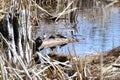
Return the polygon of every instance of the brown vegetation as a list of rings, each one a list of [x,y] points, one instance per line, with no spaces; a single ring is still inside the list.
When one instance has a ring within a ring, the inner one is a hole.
[[[19,0],[21,1],[15,0],[0,0],[0,52],[0,79],[5,80],[51,80],[55,79],[60,80],[84,80],[93,79],[100,80],[100,76],[101,78],[102,76],[104,80],[111,79],[119,80],[120,68],[119,70],[120,58],[119,47],[116,48],[110,51],[103,54],[104,59],[103,61],[103,65],[101,68],[100,63],[101,63],[100,58],[101,60],[100,54],[94,55],[83,56],[71,55],[72,53],[68,55],[60,55],[53,52],[49,54],[43,54],[40,52],[36,51],[34,44],[32,30],[36,26],[38,26],[39,21],[43,20],[44,22],[45,17],[51,17],[46,19],[55,19],[52,21],[58,21],[61,17],[65,17],[68,15],[69,18],[74,20],[75,19],[76,11],[77,7],[81,6],[85,3],[84,7],[87,3],[82,0],[73,0],[67,1],[63,4],[60,4],[65,1],[63,0],[47,0],[44,2],[38,2],[38,0]],[[78,41],[77,39],[67,39],[67,43],[71,41],[71,42]],[[51,45],[46,45],[50,47],[54,44],[49,44]],[[82,5],[78,5],[78,3],[83,3]],[[32,23],[34,25],[31,25],[31,22],[35,22],[36,23]],[[57,10],[58,8],[59,10],[55,12],[54,10]],[[64,6],[61,9],[60,6]],[[101,72],[103,74],[101,77]],[[93,2],[91,2],[92,6]],[[47,10],[50,9],[50,11]],[[64,44],[66,44],[65,41]]]

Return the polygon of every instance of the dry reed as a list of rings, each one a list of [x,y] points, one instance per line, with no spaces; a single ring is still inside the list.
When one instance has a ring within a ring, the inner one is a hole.
[[[12,80],[16,79],[21,80],[49,80],[53,79],[62,80],[85,80],[99,78],[98,76],[93,76],[93,75],[90,69],[89,64],[91,63],[93,63],[88,60],[89,63],[88,65],[85,57],[84,59],[76,55],[74,44],[73,43],[74,55],[75,53],[74,57],[68,48],[69,53],[70,54],[66,56],[64,56],[68,58],[70,56],[70,59],[66,60],[65,62],[61,62],[52,58],[46,54],[43,54],[39,52],[37,52],[34,54],[32,54],[32,52],[33,48],[30,46],[29,41],[26,41],[26,46],[24,46],[26,49],[24,53],[24,54],[26,53],[25,57],[21,57],[15,50],[16,45],[12,44],[14,46],[11,46],[11,44],[0,32],[0,42],[2,43],[0,49],[0,79],[5,80]],[[75,4],[74,3],[75,0],[71,0],[71,2],[64,8],[63,8],[62,12],[57,12],[55,16],[53,16],[53,14],[43,8],[39,5],[33,0],[21,0],[21,2],[24,1],[28,3],[22,3],[23,5],[28,6],[25,4],[30,3],[29,7],[28,8],[26,6],[26,9],[28,9],[31,14],[31,16],[33,15],[40,14],[37,12],[35,13],[31,10],[31,6],[37,8],[46,15],[56,17],[55,21],[57,21],[60,17],[64,15],[69,14],[74,11],[77,10],[78,4]],[[113,64],[109,66],[105,67],[103,65],[104,58],[102,53],[101,55],[101,69],[100,67],[102,73],[101,76],[101,80],[104,79],[112,77],[116,75],[120,75],[118,71],[115,75],[108,75],[111,71],[114,72],[118,69],[113,70]],[[13,0],[10,1],[12,2],[5,0],[1,0],[0,13],[0,19],[3,19],[6,14],[4,14],[9,12],[9,7],[10,7],[14,8],[17,3]],[[14,55],[14,59],[13,56],[9,56],[9,58],[8,59],[9,52],[7,56],[6,57],[6,52],[4,48],[3,47],[3,43],[7,46]],[[41,62],[40,64],[36,64],[34,60],[34,55],[40,56],[39,57]],[[30,37],[31,32],[30,27],[28,26],[25,27],[28,28],[24,30],[26,30],[26,36],[28,36]],[[110,4],[102,8],[106,8],[114,4],[114,2]],[[119,63],[120,57],[118,57],[116,61],[113,63]],[[80,6],[85,2],[81,2],[84,0],[80,0],[79,3],[82,3],[78,6]],[[69,7],[74,4],[74,5],[76,5],[76,7]],[[32,42],[32,39],[30,38],[29,37],[30,41]],[[51,0],[49,4],[51,4],[52,0]],[[13,3],[15,4],[10,4],[9,6],[9,3]],[[39,2],[42,3],[44,2]],[[61,4],[57,5],[58,6]],[[56,0],[58,1],[60,0]],[[25,24],[27,25],[27,23]],[[28,31],[29,29],[30,31]],[[59,57],[61,57],[60,55]],[[89,58],[91,58],[90,56]],[[14,61],[15,60],[17,61]]]

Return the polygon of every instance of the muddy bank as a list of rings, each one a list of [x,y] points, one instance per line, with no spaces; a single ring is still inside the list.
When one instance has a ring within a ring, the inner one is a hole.
[[[120,76],[120,64],[119,66],[120,62],[120,45],[119,47],[113,48],[113,49],[109,51],[104,53],[100,53],[89,55],[82,57],[85,61],[87,66],[91,72],[92,76],[96,77],[97,80],[99,80],[101,76],[102,75],[103,75],[103,79],[106,80],[119,80],[120,79],[119,74]],[[103,58],[101,56],[102,54]]]
[[[92,79],[99,80],[101,79],[101,75],[102,76],[104,80],[116,80],[120,79],[119,74],[120,76],[120,52],[119,54],[120,49],[119,49],[120,47],[116,47],[118,48],[115,48],[109,51],[104,53],[90,54],[92,55],[78,56],[80,57],[76,56],[66,55],[62,55],[54,53],[51,53],[47,55],[51,58],[51,59],[56,60],[60,62],[64,63],[68,61],[70,62],[66,63],[71,66],[70,70],[69,68],[64,69],[65,73],[69,75],[73,74],[71,75],[73,76],[74,73],[78,71],[75,69],[75,65],[78,69],[79,67],[79,72],[82,74],[83,78],[83,80],[86,80],[91,78]],[[101,54],[103,55],[103,62],[101,62]],[[73,78],[78,79],[78,76],[77,76]],[[65,67],[66,66],[60,65],[61,67]],[[69,73],[66,73],[67,72]]]

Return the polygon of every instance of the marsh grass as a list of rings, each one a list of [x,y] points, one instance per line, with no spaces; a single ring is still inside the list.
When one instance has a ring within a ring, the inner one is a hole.
[[[109,75],[110,71],[114,72],[117,74],[115,75],[119,75],[119,72],[115,72],[117,69],[113,70],[113,69],[112,65],[105,67],[103,67],[104,61],[104,57],[102,53],[101,55],[101,59],[99,55],[95,55],[93,56],[89,55],[88,57],[81,57],[76,55],[76,51],[73,43],[73,47],[74,53],[71,53],[69,49],[68,50],[69,54],[68,55],[64,55],[54,54],[53,52],[49,54],[43,54],[39,52],[35,52],[35,54],[31,54],[33,53],[32,38],[30,38],[31,34],[30,26],[26,26],[26,36],[29,36],[30,41],[26,40],[25,43],[27,45],[23,47],[26,49],[22,51],[24,52],[19,52],[19,54],[16,50],[16,45],[11,43],[9,40],[7,40],[0,32],[0,79],[5,80],[51,80],[55,79],[60,80],[82,80],[95,79],[99,80],[100,79],[100,75],[99,73],[101,68],[102,68],[101,72],[102,72],[101,76],[101,80],[106,78],[116,76],[114,75]],[[0,19],[4,19],[4,16],[9,12],[9,8],[11,8],[12,13],[14,13],[13,9],[16,7],[18,7],[21,11],[25,9],[29,10],[30,15],[26,17],[31,17],[31,22],[34,22],[33,19],[37,19],[38,20],[45,17],[42,16],[44,15],[48,17],[56,17],[55,21],[57,22],[60,17],[67,17],[65,16],[72,17],[69,19],[75,19],[77,9],[84,9],[89,6],[87,3],[91,1],[86,0],[86,2],[82,0],[68,0],[70,1],[58,0],[55,1],[51,0],[47,0],[44,2],[39,0],[39,2],[38,2],[34,0],[20,0],[21,2],[20,6],[19,4],[18,6],[19,2],[12,0],[11,1],[7,0],[0,0]],[[35,55],[39,56],[40,63],[38,64],[35,63],[34,58]],[[98,2],[93,0],[90,5],[91,7],[94,3],[94,5],[97,5]],[[106,6],[102,7],[103,9],[108,7],[114,4],[114,2]],[[7,46],[10,51],[11,52],[6,52],[6,49],[4,49],[4,46]],[[118,57],[115,62],[111,62],[114,63],[119,63],[120,57]],[[91,66],[96,68],[92,69],[94,70],[91,69],[90,64],[95,64]],[[94,63],[95,61],[93,61],[96,57],[96,61],[98,60],[98,62]],[[102,66],[100,68],[100,58],[101,60],[101,64]],[[52,6],[52,5],[54,2],[56,6]],[[11,55],[12,52],[15,55]],[[51,9],[51,11],[47,10],[50,9]],[[53,8],[54,14],[52,11]],[[24,55],[23,57],[20,55]],[[98,69],[98,73],[97,71],[96,69]],[[65,5],[62,7],[60,6]],[[29,6],[26,5],[29,4]],[[32,28],[34,28],[33,25]],[[28,24],[27,22],[26,25]],[[39,17],[40,15],[40,19]],[[54,59],[53,57],[54,55]]]

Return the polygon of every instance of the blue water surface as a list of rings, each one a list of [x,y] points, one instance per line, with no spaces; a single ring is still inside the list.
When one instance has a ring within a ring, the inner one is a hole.
[[[110,14],[108,19],[103,21],[104,23],[100,25],[100,24],[95,21],[92,21],[85,17],[78,16],[77,18],[78,24],[77,23],[78,31],[73,33],[76,35],[81,35],[76,37],[77,38],[85,38],[85,40],[81,40],[80,42],[76,42],[75,41],[74,46],[73,48],[73,44],[70,44],[66,46],[66,50],[64,49],[63,48],[63,53],[68,51],[68,47],[72,54],[73,52],[74,54],[74,48],[75,50],[77,55],[89,54],[93,53],[102,52],[108,51],[115,47],[120,46],[120,8],[116,7],[112,7],[114,8],[111,8],[109,12],[107,13]],[[105,19],[103,18],[101,17],[101,19]]]

